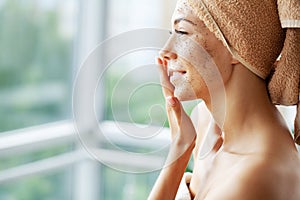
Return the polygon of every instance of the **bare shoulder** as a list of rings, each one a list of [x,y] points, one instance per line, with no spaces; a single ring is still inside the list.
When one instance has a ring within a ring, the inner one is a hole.
[[[270,158],[254,158],[246,159],[230,171],[231,172],[222,178],[225,180],[220,180],[220,184],[216,184],[214,188],[210,190],[205,199],[206,200],[241,200],[239,199],[248,200],[287,200],[285,199],[294,200],[300,200],[300,194],[299,188],[300,184],[300,161],[299,156],[287,162],[278,162],[278,160]]]

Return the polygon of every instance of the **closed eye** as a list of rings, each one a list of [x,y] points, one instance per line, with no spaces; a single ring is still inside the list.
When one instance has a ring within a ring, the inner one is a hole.
[[[175,30],[176,33],[182,35],[187,35],[189,33],[185,31]]]

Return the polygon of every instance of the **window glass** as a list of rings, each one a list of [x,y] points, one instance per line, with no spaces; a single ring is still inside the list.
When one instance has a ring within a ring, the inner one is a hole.
[[[164,106],[164,101],[159,83],[159,75],[155,65],[155,58],[158,54],[158,49],[143,48],[131,51],[117,57],[110,65],[106,67],[104,76],[105,86],[104,105],[105,107],[104,120],[119,121],[140,124],[147,124],[157,126],[164,126],[166,121],[166,116]],[[106,32],[107,38],[111,38],[120,34],[137,29],[148,28],[168,29],[168,26],[171,19],[171,13],[166,14],[166,11],[171,11],[175,5],[176,1],[147,0],[143,1],[135,0],[122,1],[116,0],[110,0],[108,3],[108,13]],[[103,184],[101,190],[101,199],[111,200],[116,199],[124,200],[131,199],[133,200],[146,199],[160,171],[145,173],[130,173],[125,172],[105,166],[101,169]],[[137,150],[137,147],[117,144],[112,144],[124,151],[135,152],[149,152],[146,148]]]
[[[66,0],[62,1],[56,0],[2,0],[0,3],[0,61],[0,131],[5,131],[65,119],[70,116],[71,88],[73,48],[75,33],[77,28],[78,4],[78,0]]]
[[[73,54],[79,13],[79,0],[0,0],[0,100],[0,132],[12,130],[71,118],[71,99]],[[52,199],[71,199],[72,167],[67,167],[62,170],[45,174],[36,174],[13,180],[2,180],[0,186],[0,199],[18,199],[29,200]],[[21,150],[12,154],[1,154],[0,161],[0,173],[38,161],[70,151],[74,147],[62,144],[29,152]]]
[[[148,49],[144,48],[119,56],[111,65],[106,66],[105,81],[106,86],[105,97],[105,114],[104,118],[107,120],[120,121],[132,123],[158,125],[162,125],[166,120],[166,116],[164,110],[164,103],[162,93],[159,84],[159,76],[155,65],[155,58],[158,54],[159,49]],[[111,0],[108,4],[107,36],[111,37],[129,31],[145,28],[155,28],[162,29],[166,23],[170,21],[171,15],[166,17],[164,12],[165,6],[168,6],[168,12],[175,5],[176,1],[169,1],[149,0],[143,1],[135,0],[123,1]]]
[[[3,155],[1,155],[0,160],[0,172],[4,170],[8,170],[8,169],[16,167],[45,159],[60,155],[61,154],[67,153],[72,150],[74,149],[72,144],[64,144],[60,145],[56,145],[51,147],[50,148],[46,146],[45,148],[37,150],[38,151],[27,151],[29,152],[24,151],[17,153],[10,153]],[[0,187],[1,189],[1,184]]]
[[[72,199],[72,192],[71,188],[72,184],[72,168],[65,168],[61,171],[44,174],[38,175],[34,175],[6,183],[2,183],[0,189],[0,199],[7,200],[21,199],[24,200],[46,200]]]
[[[122,200],[137,200],[146,199],[149,193],[150,193],[151,187],[154,183],[159,173],[160,172],[154,172],[142,174],[132,174],[124,172],[120,172],[107,167],[102,168],[102,176],[105,180],[105,184],[103,184],[101,195],[101,199],[109,200],[113,200],[117,199]]]
[[[159,75],[154,63],[154,59],[158,52],[154,50],[143,50],[141,51],[133,52],[122,57],[108,67],[106,71],[106,93],[105,98],[106,111],[105,115],[107,120],[119,121],[133,123],[164,126],[163,122],[166,121],[166,115],[164,109],[164,101],[159,83]]]

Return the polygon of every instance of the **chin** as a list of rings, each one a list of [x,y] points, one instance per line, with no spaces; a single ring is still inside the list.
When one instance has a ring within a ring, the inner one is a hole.
[[[189,101],[198,99],[195,93],[193,92],[195,91],[191,91],[187,89],[183,90],[176,90],[175,88],[174,95],[179,101]]]

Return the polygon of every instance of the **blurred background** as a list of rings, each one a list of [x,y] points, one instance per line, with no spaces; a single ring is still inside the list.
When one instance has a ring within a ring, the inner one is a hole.
[[[73,199],[86,200],[145,199],[158,175],[158,171],[137,174],[125,172],[103,165],[95,161],[85,154],[77,140],[72,119],[72,91],[75,78],[81,64],[91,51],[102,41],[127,31],[143,28],[151,28],[170,29],[170,21],[176,0],[84,0],[0,0],[0,171],[0,200],[69,200]],[[104,123],[109,131],[115,130],[109,121],[115,120],[111,110],[112,91],[116,83],[126,70],[138,64],[136,59],[137,55],[129,55],[128,58],[122,58],[116,62],[105,75],[104,91],[99,96],[103,97],[100,123]],[[148,123],[149,119],[145,115],[153,102],[164,103],[160,91],[158,87],[138,95],[131,105],[134,109],[133,116],[135,123]],[[151,70],[143,75],[126,77],[123,81],[121,91],[135,84],[146,76],[157,78],[156,70]],[[125,117],[127,101],[120,99],[115,104],[118,119],[123,122],[133,122]],[[154,63],[154,57],[158,52],[148,52],[147,58],[139,59]],[[127,144],[122,141],[118,141],[128,148],[135,148],[134,144]],[[147,161],[141,161],[140,168],[147,167]],[[159,114],[156,121],[161,121]]]
[[[119,170],[95,161],[86,153],[76,138],[76,128],[73,123],[72,104],[72,96],[73,84],[82,62],[97,45],[106,39],[128,31],[143,28],[149,28],[170,29],[171,16],[177,0],[62,0],[0,0],[0,200],[7,200],[117,200],[138,200],[145,199],[158,175],[159,171],[148,170],[158,167],[164,158],[147,156],[138,162],[134,162],[128,157],[110,151],[111,144],[105,144],[101,146],[107,149],[107,162],[121,167],[125,166],[138,171],[149,171],[144,173],[135,173]],[[131,76],[130,71],[136,67],[154,63],[154,58],[158,52],[154,50],[146,50],[141,52],[134,52],[116,60],[105,73],[101,88],[98,92],[99,102],[97,113],[100,125],[107,135],[116,136],[120,131],[113,122],[117,120],[127,126],[134,124],[148,124],[162,126],[168,126],[163,123],[166,117],[164,112],[153,110],[153,105],[164,105],[160,87],[151,85],[142,88],[132,94],[129,102],[127,98],[121,98],[127,95],[128,89],[142,84],[144,80],[158,82],[158,73],[150,68],[143,72]],[[168,134],[154,142],[150,142],[145,145],[126,140],[126,138],[114,136],[114,144],[120,148],[142,152],[150,149],[157,150],[157,144],[166,142]],[[188,113],[197,102],[185,103]],[[294,113],[286,112],[292,119]]]

